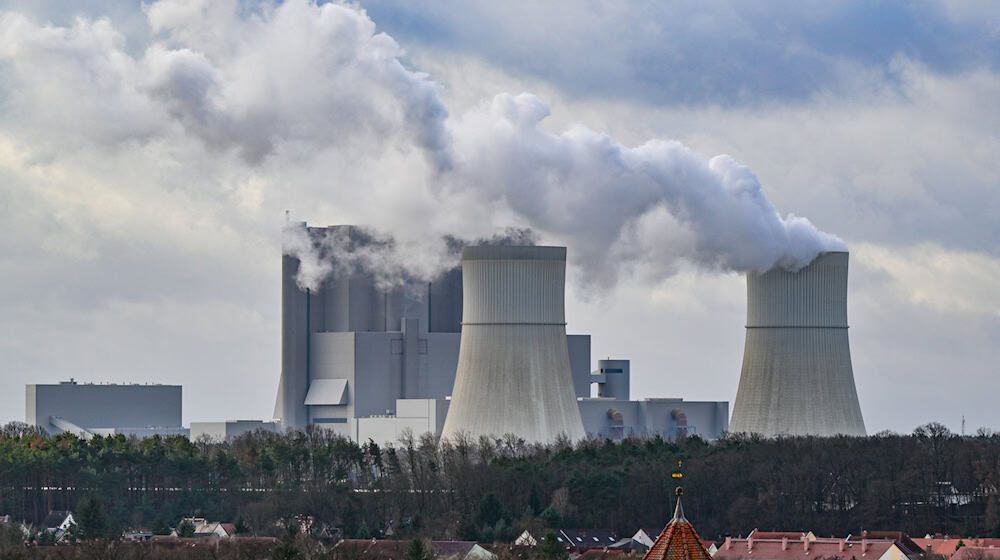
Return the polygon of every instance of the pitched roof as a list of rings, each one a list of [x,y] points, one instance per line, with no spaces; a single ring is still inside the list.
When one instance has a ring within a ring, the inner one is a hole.
[[[855,542],[865,540],[886,540],[893,541],[906,555],[919,554],[926,552],[922,545],[916,542],[901,531],[870,531],[864,530],[861,535],[854,535],[849,538],[850,541]]]
[[[54,510],[48,513],[42,524],[46,528],[58,528],[67,518],[70,514],[70,511]]]
[[[599,528],[595,529],[559,529],[556,534],[560,543],[566,545],[571,545],[578,548],[601,548],[610,546],[618,541],[618,539],[614,531],[610,529]]]
[[[802,560],[807,553],[809,557],[848,560],[854,558],[879,558],[892,547],[896,545],[896,541],[886,540],[871,540],[865,539],[861,541],[819,538],[814,541],[803,539],[797,541],[784,538],[775,540],[769,539],[739,539],[727,538],[725,542],[713,555],[714,560],[734,560],[746,558],[757,558],[763,560]]]
[[[799,541],[806,537],[812,536],[811,532],[807,533],[802,531],[761,531],[755,528],[748,536],[748,537],[756,539],[776,539],[787,538],[791,540]],[[814,536],[809,540],[815,540]]]
[[[929,552],[949,557],[959,550],[958,543],[961,542],[963,547],[982,548],[1000,548],[1000,539],[992,538],[960,538],[937,537],[933,538],[915,538],[911,540],[920,547],[923,552]]]
[[[674,516],[657,538],[642,560],[711,560],[711,556],[701,544],[701,540],[694,528],[684,516],[680,495],[678,495]]]
[[[996,560],[1000,559],[1000,549],[989,547],[983,547],[963,546],[951,555],[951,560]]]

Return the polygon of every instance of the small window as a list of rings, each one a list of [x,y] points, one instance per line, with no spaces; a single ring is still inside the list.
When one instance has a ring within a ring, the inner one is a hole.
[[[428,353],[428,343],[427,339],[418,339],[418,354],[424,355]]]
[[[313,418],[313,424],[331,423],[338,424],[347,423],[347,418],[329,417],[323,417],[319,418]]]
[[[596,537],[592,537],[595,542],[599,542],[599,539]]]
[[[403,353],[403,341],[400,339],[392,339],[390,342],[391,350],[391,354],[398,355]]]

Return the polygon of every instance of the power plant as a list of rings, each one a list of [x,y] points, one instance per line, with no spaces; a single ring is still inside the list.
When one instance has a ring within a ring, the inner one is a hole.
[[[764,273],[747,273],[747,314],[745,348],[740,380],[729,431],[735,433],[758,433],[766,436],[787,435],[866,435],[855,385],[849,347],[847,318],[848,252],[827,252],[819,255],[813,262],[797,272],[774,269]]]
[[[182,427],[182,387],[178,385],[146,384],[106,384],[80,383],[72,379],[55,384],[26,384],[26,401],[25,420],[27,424],[36,426],[50,434],[69,432],[87,440],[97,435],[108,436],[120,434],[141,437],[153,436],[188,435],[189,431]]]
[[[371,249],[372,237],[354,226],[311,227],[301,222],[292,226],[308,236],[319,259],[330,266],[331,273],[312,289],[302,288],[296,280],[303,260],[287,253],[282,256],[282,364],[274,414],[283,429],[301,429],[314,424],[357,441],[395,442],[404,433],[442,435],[447,417],[468,418],[449,432],[515,434],[531,441],[548,441],[560,432],[577,439],[585,434],[613,438],[659,435],[666,439],[695,434],[710,440],[719,437],[728,427],[728,402],[692,402],[677,398],[629,400],[629,360],[601,361],[599,371],[591,371],[591,340],[588,334],[566,334],[564,311],[565,248],[542,247],[477,246],[465,248],[462,264],[429,283],[411,282],[404,286],[381,287],[373,272],[340,266],[346,252]],[[221,439],[221,430],[199,423],[197,430]],[[496,413],[480,432],[479,421],[488,409]],[[529,429],[518,423],[523,415],[535,419]],[[591,387],[597,386],[598,397],[591,398]]]
[[[548,443],[563,435],[574,441],[583,438],[585,434],[573,384],[567,345],[564,300],[566,251],[564,247],[518,246],[475,246],[464,248],[462,254],[463,297],[462,331],[454,390],[441,437],[453,437],[461,433],[474,437],[512,433],[530,442]]]
[[[97,435],[187,435],[193,439],[229,440],[251,430],[303,429],[313,424],[358,442],[393,443],[405,434],[431,434],[447,438],[514,435],[528,442],[550,443],[562,436],[574,441],[590,435],[615,439],[656,435],[670,440],[693,435],[712,440],[727,432],[765,435],[865,435],[865,429],[853,376],[847,322],[848,252],[824,252],[797,273],[779,269],[747,274],[747,311],[744,358],[732,419],[727,402],[658,398],[631,400],[630,360],[599,359],[597,371],[590,371],[591,336],[567,333],[565,317],[566,248],[501,244],[467,246],[461,249],[461,264],[428,283],[409,279],[383,284],[374,272],[354,264],[353,251],[376,251],[379,241],[365,230],[351,226],[310,227],[304,222],[295,225],[311,244],[308,265],[300,255],[282,254],[282,359],[273,422],[260,419],[191,423],[190,431],[181,426],[180,386],[76,384],[26,385],[26,421],[51,433],[70,431],[87,438]],[[328,273],[305,289],[299,282],[300,269],[318,266]]]

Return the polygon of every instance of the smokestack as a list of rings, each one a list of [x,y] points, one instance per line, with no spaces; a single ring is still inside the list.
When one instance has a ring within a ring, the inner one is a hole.
[[[752,273],[747,274],[747,316],[745,348],[741,376],[730,425],[730,432],[758,433],[766,436],[785,435],[866,435],[854,381],[848,339],[847,304],[848,252],[826,252],[819,255],[813,262],[796,273],[775,269],[762,274]]]
[[[565,327],[564,299],[566,247],[515,246],[473,246],[462,249],[463,321],[456,378],[449,411],[443,429],[442,438],[464,433],[474,437],[513,434],[530,442],[552,442],[562,434],[576,441],[585,435],[572,381]]]

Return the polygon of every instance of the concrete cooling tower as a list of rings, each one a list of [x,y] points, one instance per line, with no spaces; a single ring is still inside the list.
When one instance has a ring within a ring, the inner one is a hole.
[[[734,433],[758,433],[766,436],[785,435],[866,435],[853,376],[848,338],[847,307],[848,252],[830,252],[820,254],[811,264],[796,273],[775,269],[762,274],[750,273],[747,277],[747,318],[745,348],[740,381],[729,430]]]
[[[447,438],[462,433],[472,436],[514,434],[530,442],[551,442],[562,434],[575,441],[585,436],[571,374],[565,325],[564,299],[566,252],[565,247],[517,246],[476,246],[463,248],[462,256],[463,296],[462,331],[455,384],[442,436]]]

